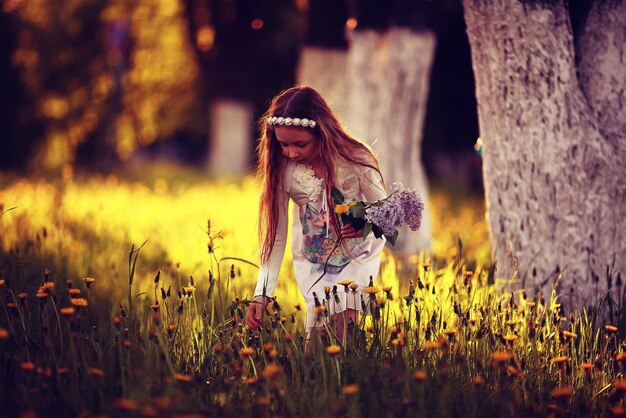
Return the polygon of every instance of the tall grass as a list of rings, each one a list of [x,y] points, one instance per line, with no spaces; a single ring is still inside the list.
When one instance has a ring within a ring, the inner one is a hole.
[[[582,416],[623,414],[623,369],[626,359],[616,328],[583,311],[566,313],[555,295],[531,296],[495,276],[489,257],[488,237],[481,200],[468,198],[455,207],[444,192],[434,192],[430,207],[435,235],[433,252],[399,258],[385,250],[380,272],[362,301],[365,314],[358,323],[350,325],[345,341],[336,340],[333,333],[317,334],[307,348],[302,330],[303,302],[291,273],[289,253],[286,257],[275,302],[270,304],[260,331],[248,329],[243,319],[256,281],[255,217],[258,188],[252,179],[236,184],[155,180],[148,184],[109,177],[78,180],[4,180],[0,205],[0,328],[1,409],[8,417],[31,413],[43,416],[109,415],[164,416],[199,414],[206,416],[400,416],[417,414],[431,416]],[[319,321],[333,325],[323,306],[334,303],[335,292],[355,293],[348,283],[320,295]]]

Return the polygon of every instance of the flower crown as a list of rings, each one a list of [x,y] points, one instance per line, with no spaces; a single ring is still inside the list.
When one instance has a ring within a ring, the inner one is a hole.
[[[267,118],[268,125],[272,126],[272,125],[304,127],[314,128],[316,125],[315,121],[304,118],[293,118],[287,117],[285,118],[281,117],[271,116]]]

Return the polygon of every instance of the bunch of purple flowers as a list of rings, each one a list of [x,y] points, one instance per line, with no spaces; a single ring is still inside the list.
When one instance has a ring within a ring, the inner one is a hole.
[[[422,199],[416,191],[409,188],[405,188],[401,183],[393,183],[391,195],[365,207],[365,220],[379,227],[386,236],[392,236],[397,233],[397,228],[406,225],[413,231],[420,229],[424,205]]]
[[[335,212],[340,215],[344,224],[352,224],[355,230],[363,230],[363,235],[367,236],[371,231],[378,238],[384,236],[393,245],[397,239],[398,233],[397,229],[405,224],[413,231],[420,229],[424,205],[422,199],[416,191],[405,187],[400,183],[393,183],[391,194],[387,197],[372,203],[364,202],[352,202],[346,203],[342,194],[337,189],[333,189],[332,194],[336,205]]]

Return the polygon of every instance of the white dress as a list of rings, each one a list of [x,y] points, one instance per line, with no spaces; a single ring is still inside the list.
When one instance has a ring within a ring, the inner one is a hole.
[[[326,201],[324,190],[324,181],[316,177],[312,167],[290,161],[284,169],[284,182],[281,188],[283,192],[279,208],[279,217],[275,242],[268,261],[261,265],[254,295],[262,295],[264,286],[266,296],[273,296],[286,245],[288,222],[287,212],[289,199],[293,199],[292,249],[294,270],[297,283],[306,301],[306,330],[322,325],[315,319],[315,293],[320,303],[326,303],[329,315],[344,311],[349,308],[361,311],[361,290],[368,285],[370,276],[375,279],[378,273],[380,262],[380,254],[384,246],[384,239],[376,239],[371,233],[365,238],[343,239],[344,245],[336,246],[337,232],[328,211],[334,209],[334,203]],[[352,164],[339,158],[336,162],[336,176],[339,189],[347,200],[358,200],[372,202],[386,197],[380,175],[369,167]],[[336,283],[343,280],[351,280],[360,285],[356,293],[350,292],[346,295],[344,287]],[[330,301],[325,301],[324,288],[328,286],[332,289],[336,285],[338,302],[332,292]],[[324,274],[323,278],[311,287]]]

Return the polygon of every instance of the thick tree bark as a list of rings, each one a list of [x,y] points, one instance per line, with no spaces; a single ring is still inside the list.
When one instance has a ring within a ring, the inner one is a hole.
[[[409,187],[416,188],[424,199],[427,207],[428,188],[421,158],[421,150],[423,127],[430,76],[436,40],[433,33],[425,31],[419,32],[393,27],[385,32],[371,30],[353,31],[347,62],[346,126],[355,136],[372,143],[379,157],[383,175],[389,188],[393,182],[400,182]],[[423,215],[422,227],[416,234],[404,227],[394,249],[401,253],[413,254],[421,250],[430,248],[431,241],[430,217],[427,209]]]
[[[576,65],[573,35],[566,6],[561,2],[544,3],[503,0],[464,0],[465,16],[472,53],[481,137],[484,142],[484,176],[488,216],[494,250],[500,277],[509,278],[518,273],[521,286],[550,291],[555,284],[558,294],[570,294],[578,306],[585,306],[609,286],[605,271],[626,273],[626,200],[626,183],[623,105],[615,104],[618,100],[624,101],[624,43],[616,42],[624,37],[624,7],[609,9],[593,8],[579,46],[580,69]],[[609,62],[622,62],[616,69]]]

